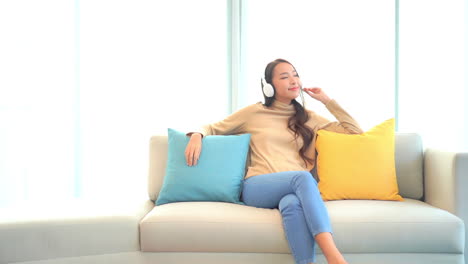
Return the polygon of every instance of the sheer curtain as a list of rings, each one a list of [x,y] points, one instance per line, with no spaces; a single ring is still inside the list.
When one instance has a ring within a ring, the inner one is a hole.
[[[256,1],[245,1],[247,12],[244,33],[246,39],[244,43],[244,86],[240,89],[246,89],[247,96],[241,104],[246,105],[263,100],[260,85],[260,81],[267,63],[277,58],[287,59],[295,66],[301,76],[304,87],[320,86],[334,98],[366,129],[394,116],[395,36],[395,4],[393,0],[385,0],[381,1],[365,0],[352,1],[344,0],[318,1],[304,1],[258,0]],[[306,107],[334,120],[322,104],[306,95]]]
[[[40,203],[57,198],[64,199],[76,196],[74,187],[76,148],[75,144],[77,123],[75,118],[77,107],[75,97],[76,64],[75,1],[57,0],[34,1],[30,0],[20,0],[16,1],[0,1],[0,62],[0,207],[19,201],[32,201]]]
[[[186,130],[217,120],[228,114],[227,49],[227,5],[226,1],[210,0],[197,1],[185,0],[164,1],[134,0],[111,1],[107,0],[12,0],[0,2],[0,71],[2,75],[0,81],[0,207],[21,203],[37,202],[41,204],[76,198],[123,199],[140,199],[147,196],[146,189],[149,138],[156,134],[165,134],[168,127]]]
[[[146,196],[146,187],[148,159],[148,145],[150,136],[156,134],[166,134],[168,127],[185,130],[220,119],[228,113],[227,52],[227,35],[226,2],[214,0],[195,1],[185,0],[168,1],[132,0],[124,1],[102,0],[81,1],[80,10],[80,89],[82,141],[82,165],[83,194],[87,196],[96,196],[108,189],[119,195],[132,196],[124,192],[129,189],[137,189],[139,194]]]

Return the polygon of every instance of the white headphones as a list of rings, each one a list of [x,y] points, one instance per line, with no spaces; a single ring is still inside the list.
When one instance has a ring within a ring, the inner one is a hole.
[[[263,92],[266,97],[273,97],[275,93],[273,86],[271,84],[267,83],[265,79],[263,78],[261,79],[262,83],[262,88]]]

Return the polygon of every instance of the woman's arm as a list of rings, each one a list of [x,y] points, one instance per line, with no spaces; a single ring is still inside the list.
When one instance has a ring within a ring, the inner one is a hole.
[[[325,105],[330,112],[338,121],[331,121],[317,114],[313,113],[314,117],[311,117],[311,119],[315,119],[317,123],[317,130],[322,129],[326,130],[340,133],[353,134],[359,134],[364,132],[357,121],[348,113],[333,99],[332,99]]]
[[[313,88],[304,88],[303,90],[311,97],[323,103],[327,108],[335,117],[338,121],[333,122],[309,110],[309,121],[314,123],[310,125],[316,130],[323,129],[331,131],[340,133],[353,134],[359,134],[364,132],[356,120],[350,115],[334,100],[329,98],[328,95],[320,88],[317,87]]]
[[[238,134],[245,133],[244,129],[244,125],[247,121],[254,111],[255,105],[250,105],[239,110],[220,121],[215,123],[205,125],[195,131],[188,132],[186,136],[190,136],[195,133],[199,133],[202,137],[209,135],[233,135]]]
[[[186,161],[188,166],[193,166],[197,164],[201,153],[202,145],[202,137],[209,135],[220,135],[239,134],[244,133],[243,129],[244,125],[247,120],[251,115],[253,109],[252,106],[248,106],[230,115],[223,120],[215,123],[206,125],[202,127],[199,131],[191,132],[187,133],[187,136],[190,136],[190,140],[186,147],[185,154]]]

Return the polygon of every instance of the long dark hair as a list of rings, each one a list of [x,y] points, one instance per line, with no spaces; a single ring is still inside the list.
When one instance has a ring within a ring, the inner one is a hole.
[[[308,114],[304,107],[295,98],[292,102],[295,109],[295,114],[291,116],[288,120],[288,128],[293,131],[296,139],[301,136],[303,140],[303,145],[298,152],[305,163],[313,163],[313,160],[305,155],[306,152],[310,146],[314,135],[314,133],[309,127],[305,125],[309,118]],[[289,63],[295,70],[295,68],[289,61],[282,59],[276,59],[268,64],[265,69],[265,81],[270,84],[274,87],[272,80],[273,78],[273,72],[276,66],[281,63]],[[264,95],[265,101],[264,105],[268,107],[275,101],[275,97],[268,97]],[[302,90],[300,93],[303,102],[304,102]]]

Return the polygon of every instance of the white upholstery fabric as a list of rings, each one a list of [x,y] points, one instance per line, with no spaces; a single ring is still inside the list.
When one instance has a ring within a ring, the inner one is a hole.
[[[361,200],[331,201],[326,203],[332,222],[335,234],[335,240],[340,249],[347,253],[450,253],[459,254],[463,253],[464,243],[464,224],[461,219],[450,213],[420,201],[407,198],[402,202]]]
[[[167,159],[168,145],[168,141],[167,136],[161,136],[153,136],[150,140],[149,163],[148,186],[148,190],[149,196],[152,201],[156,201],[160,190],[162,186],[163,180],[165,173]]]
[[[448,151],[444,151],[435,149],[427,149],[425,153],[425,199],[427,203],[450,212],[458,216],[464,221],[466,226],[468,223],[468,193],[467,189],[468,183],[468,153],[464,153]],[[468,232],[465,232],[465,262],[468,263]]]
[[[115,202],[101,204],[92,201],[86,202],[69,203],[59,206],[39,206],[20,208],[6,209],[0,210],[0,263],[4,263],[55,258],[133,251],[139,250],[139,232],[138,225],[141,220],[155,205],[150,201],[140,202],[127,205]]]
[[[263,209],[240,205],[224,203],[198,202],[168,204],[155,207],[142,221],[140,225],[141,235],[141,250],[146,251],[230,252],[260,252],[287,253],[289,250],[282,226],[281,217],[277,209]],[[407,199],[403,202],[355,200],[325,202],[331,218],[337,245],[343,253],[429,253],[433,252],[459,254],[463,252],[463,239],[464,226],[462,221],[452,214],[417,200]]]
[[[421,200],[423,196],[423,156],[422,139],[418,134],[412,133],[395,133],[395,166],[399,190],[399,192],[403,197]]]
[[[281,217],[277,209],[264,209],[229,203],[209,202],[184,202],[156,206],[142,221],[140,225],[141,235],[141,250],[146,251],[165,251],[218,252],[256,252],[289,253],[288,247],[282,226]]]
[[[103,263],[116,264],[184,264],[188,263],[193,264],[295,264],[291,254],[257,253],[226,253],[172,252],[127,252],[123,253],[67,258],[63,258],[38,261],[15,263],[18,264],[99,264]],[[365,254],[343,254],[350,264],[417,264],[429,264],[427,263],[442,264],[448,263],[457,264],[464,264],[462,254],[435,254],[431,253],[421,254],[407,254],[403,253],[383,254]],[[325,264],[326,262],[323,255],[317,254],[317,264]]]

